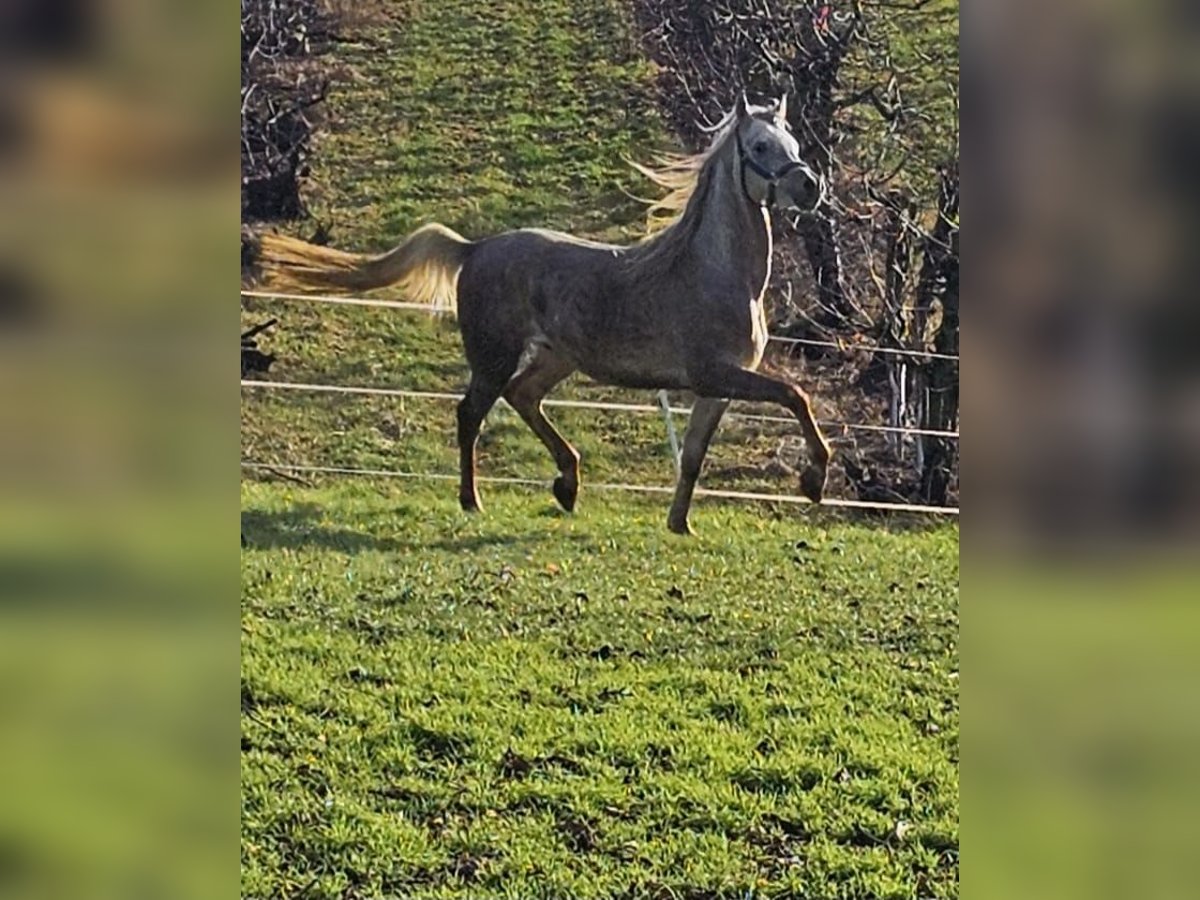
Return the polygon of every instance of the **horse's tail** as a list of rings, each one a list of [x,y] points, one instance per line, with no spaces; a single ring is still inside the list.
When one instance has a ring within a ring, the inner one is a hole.
[[[472,243],[446,226],[430,224],[417,229],[392,250],[376,256],[349,253],[281,235],[263,235],[259,240],[256,264],[258,286],[271,290],[306,292],[349,290],[362,292],[398,283],[410,300],[452,312],[456,310],[457,279]]]

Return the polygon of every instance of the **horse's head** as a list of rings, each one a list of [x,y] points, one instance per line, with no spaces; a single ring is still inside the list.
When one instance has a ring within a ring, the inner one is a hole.
[[[785,94],[773,107],[751,107],[743,94],[735,124],[738,176],[743,189],[751,201],[761,206],[774,206],[803,213],[813,213],[824,199],[825,188],[824,181],[800,156],[798,143],[791,133],[787,121],[787,99]]]

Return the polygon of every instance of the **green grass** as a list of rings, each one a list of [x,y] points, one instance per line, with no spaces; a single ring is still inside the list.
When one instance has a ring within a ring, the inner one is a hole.
[[[700,502],[698,540],[677,540],[662,529],[660,502],[594,495],[575,517],[555,514],[548,494],[493,488],[489,513],[469,519],[457,510],[452,489],[358,482],[312,489],[244,486],[243,639],[243,892],[246,897],[693,897],[949,897],[957,895],[957,531],[950,528],[904,530]]]
[[[589,491],[597,481],[669,484],[674,476],[659,416],[556,409],[550,415],[583,453],[584,494],[575,516],[557,514],[548,491],[482,485],[486,514],[470,519],[458,511],[452,482],[322,479],[307,488],[248,476],[243,484],[243,847],[243,895],[254,898],[722,898],[949,897],[957,895],[957,529],[944,524],[904,529],[883,519],[854,525],[822,510],[698,501],[692,517],[701,537],[688,542],[665,533],[666,499]],[[623,3],[591,0],[415,1],[382,5],[398,14],[337,45],[331,61],[343,74],[330,97],[308,197],[338,246],[366,251],[390,246],[423,221],[440,220],[473,237],[531,223],[619,241],[637,237],[642,209],[621,190],[641,190],[624,162],[670,144],[653,104],[652,73],[638,53]],[[263,461],[452,473],[456,462],[452,403],[250,391],[243,392],[242,456]],[[403,313],[245,302],[247,323],[280,316],[264,344],[279,357],[270,379],[451,391],[463,388],[467,374],[454,324]],[[764,463],[794,428],[729,421],[717,435],[703,485],[795,492]],[[480,442],[483,475],[546,478],[554,472],[547,454],[512,412],[496,409]],[[571,383],[555,396],[649,402],[651,396]]]
[[[339,46],[335,61],[349,70],[331,104],[327,135],[316,147],[317,217],[332,220],[339,240],[363,249],[387,249],[423,221],[437,220],[476,237],[532,224],[626,240],[638,236],[645,209],[622,192],[642,185],[623,158],[670,144],[653,104],[651,67],[640,54],[622,4],[613,0],[508,0],[502,3],[451,2],[392,4],[400,21],[368,33],[364,42]]]

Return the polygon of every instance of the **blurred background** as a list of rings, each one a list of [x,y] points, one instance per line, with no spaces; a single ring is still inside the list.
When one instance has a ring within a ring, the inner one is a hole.
[[[1022,543],[1058,551],[1063,545],[1111,559],[1110,551],[1194,546],[1200,509],[1200,365],[1194,345],[1200,330],[1200,308],[1192,294],[1195,241],[1200,74],[1194,66],[1197,21],[1181,5],[1074,2],[1049,10],[1031,3],[974,11],[974,27],[964,32],[965,133],[977,160],[978,254],[969,280],[977,286],[976,327],[963,330],[974,360],[970,404],[976,407],[970,468],[983,512],[979,527],[1013,527]]]
[[[220,4],[11,1],[0,6],[0,608],[0,895],[19,897],[233,896],[237,891],[237,387],[232,374],[238,218],[235,11]],[[964,612],[966,892],[969,897],[1174,897],[1194,894],[1198,744],[1196,627],[1200,438],[1200,305],[1193,296],[1200,124],[1197,18],[1183,3],[1016,2],[973,5],[963,20],[963,132],[969,227],[962,405],[969,433],[962,461]]]
[[[16,0],[0,7],[0,498],[0,897],[235,896],[237,889],[237,386],[233,377],[237,270],[237,12],[227,4],[156,3],[143,0]]]
[[[968,239],[963,326],[963,418],[969,423],[963,453],[963,814],[968,834],[963,875],[967,897],[1182,897],[1196,891],[1196,781],[1200,726],[1193,686],[1200,674],[1189,636],[1196,634],[1200,445],[1200,304],[1195,296],[1200,97],[1196,12],[1182,3],[1123,3],[1093,0],[1046,3],[973,4],[963,17],[963,125]]]

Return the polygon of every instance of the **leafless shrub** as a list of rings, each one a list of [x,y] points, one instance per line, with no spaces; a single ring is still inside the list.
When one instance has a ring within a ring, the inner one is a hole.
[[[313,131],[312,109],[324,99],[329,82],[310,59],[332,41],[335,16],[317,0],[241,0],[241,135],[242,213],[243,221],[295,218],[304,214],[298,183],[305,173],[308,138]]]
[[[777,259],[771,284],[776,297],[773,330],[786,335],[863,343],[920,355],[878,354],[865,365],[844,362],[838,351],[802,350],[853,377],[858,390],[883,399],[883,417],[894,426],[946,432],[957,430],[957,360],[958,334],[957,4],[931,0],[886,0],[827,3],[814,0],[634,0],[645,47],[659,67],[658,87],[669,119],[683,139],[694,147],[706,140],[705,127],[719,120],[744,90],[756,99],[789,94],[789,118],[806,161],[824,174],[832,187],[830,200],[815,218],[777,222]],[[848,454],[846,477],[863,494],[875,491],[945,503],[956,494],[957,442],[943,436],[892,436]]]

